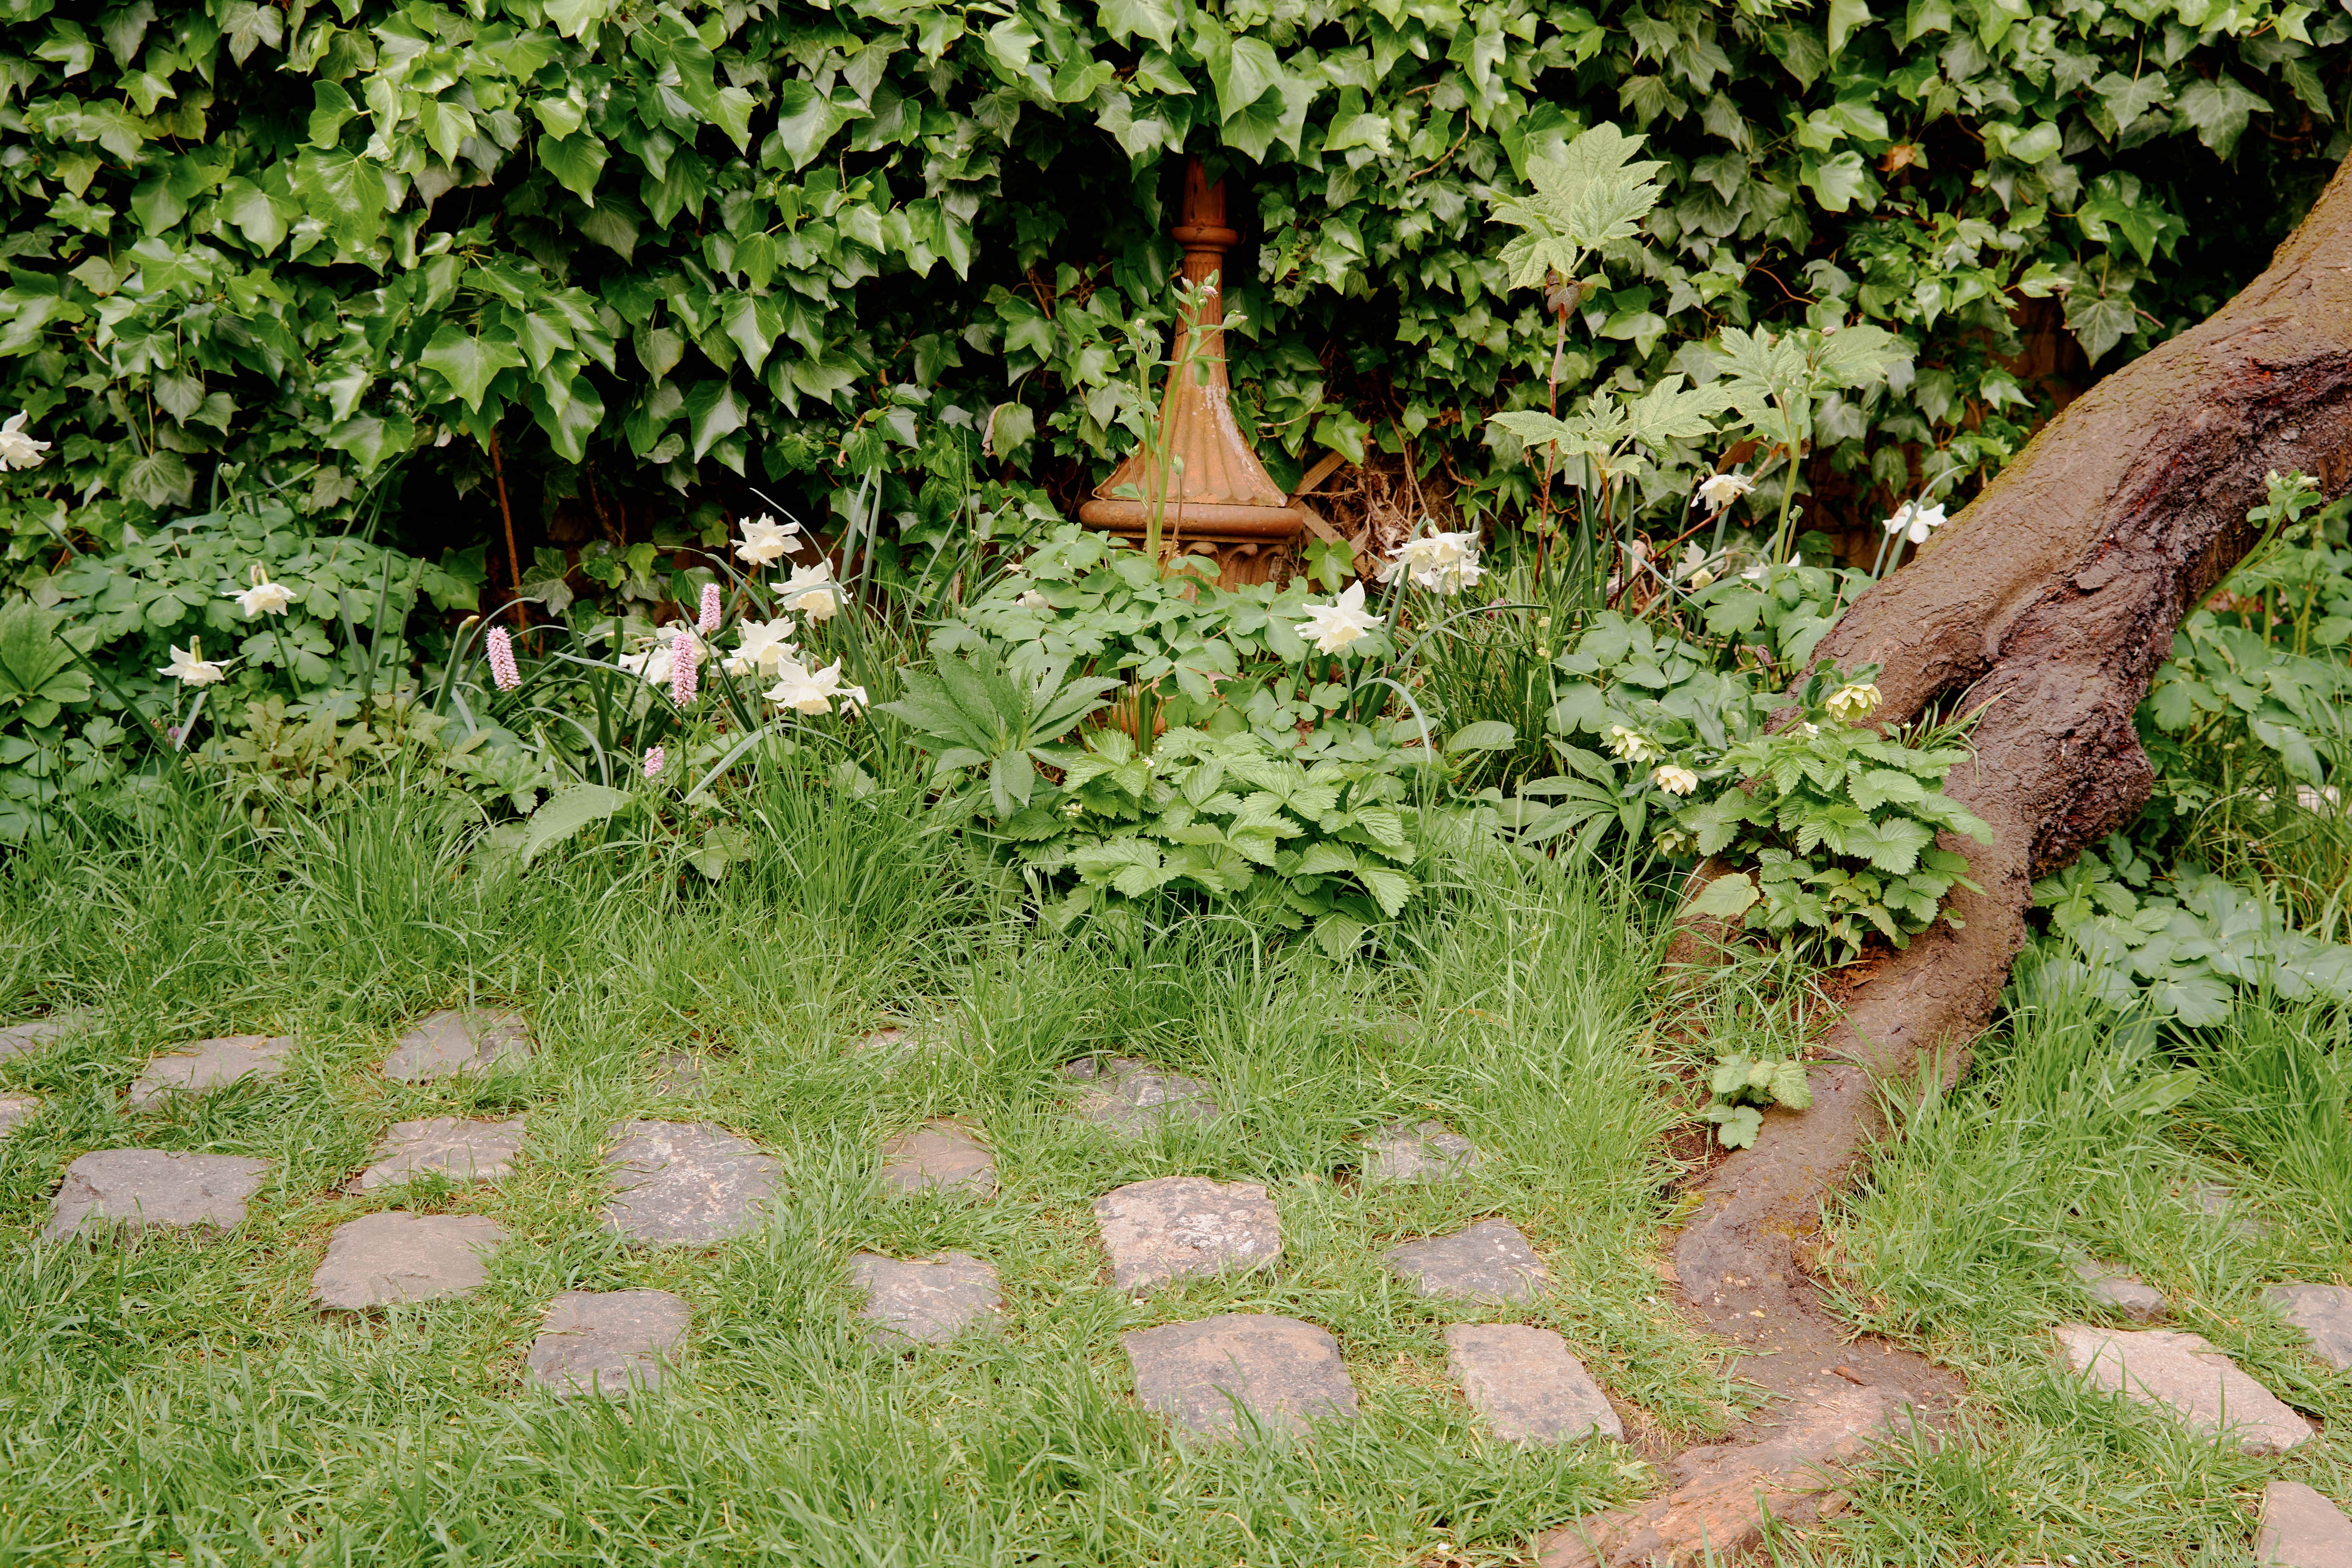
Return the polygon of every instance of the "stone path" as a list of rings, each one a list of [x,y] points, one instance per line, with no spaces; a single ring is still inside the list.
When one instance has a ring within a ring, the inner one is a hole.
[[[291,1037],[246,1035],[199,1039],[177,1051],[152,1058],[129,1089],[129,1102],[133,1109],[144,1109],[172,1096],[202,1094],[243,1080],[267,1081],[281,1077],[289,1067],[295,1043]]]
[[[2175,1331],[2115,1331],[2074,1322],[2053,1331],[2070,1365],[2097,1387],[2122,1394],[2146,1406],[2164,1410],[2203,1433],[2228,1432],[2242,1451],[2253,1455],[2276,1454],[2299,1446],[2316,1435],[2312,1426],[2243,1372],[2200,1335]]]
[[[2261,1522],[2255,1544],[2255,1562],[2264,1568],[2352,1568],[2352,1521],[2328,1500],[2308,1485],[2291,1481],[2273,1481],[2265,1489]]]
[[[609,1135],[616,1141],[604,1163],[614,1170],[614,1197],[604,1212],[608,1227],[635,1241],[648,1243],[711,1243],[758,1229],[774,1189],[778,1162],[716,1124],[632,1121],[615,1124]]]
[[[470,1215],[422,1215],[401,1211],[389,1211],[359,1217],[338,1226],[331,1237],[324,1259],[312,1277],[311,1297],[328,1308],[356,1310],[382,1305],[421,1301],[469,1293],[488,1279],[486,1257],[508,1239],[504,1228],[487,1217]]]
[[[99,1026],[98,1015],[88,1010],[75,1008],[42,1018],[17,1022],[0,1029],[0,1060],[37,1052],[58,1041]]]
[[[885,1144],[880,1179],[886,1192],[913,1193],[930,1188],[945,1189],[983,1198],[992,1196],[998,1188],[993,1156],[967,1126],[952,1120],[934,1119],[913,1132],[902,1134]]]
[[[1114,1287],[1122,1290],[1148,1289],[1182,1277],[1215,1274],[1233,1268],[1270,1268],[1281,1254],[1278,1216],[1263,1186],[1248,1183],[1221,1184],[1197,1177],[1162,1177],[1121,1186],[1093,1204],[1101,1239],[1112,1264]]]
[[[17,1094],[0,1094],[0,1140],[5,1140],[37,1113],[43,1102],[38,1097]]]
[[[396,1040],[383,1067],[386,1077],[400,1082],[421,1083],[454,1076],[480,1074],[500,1065],[520,1062],[533,1055],[534,1046],[527,1020],[512,1011],[467,1011],[449,1009],[428,1014]]]
[[[1003,1307],[994,1268],[964,1253],[950,1251],[922,1259],[898,1260],[870,1253],[858,1253],[851,1259],[851,1280],[868,1299],[857,1315],[869,1323],[869,1334],[885,1349],[945,1343],[967,1331],[983,1326],[993,1332]]]
[[[562,1398],[582,1394],[613,1395],[661,1387],[683,1342],[691,1317],[687,1303],[672,1293],[653,1289],[602,1292],[567,1291],[553,1299],[526,1360],[530,1381]]]
[[[1520,1324],[1453,1324],[1445,1329],[1449,1371],[1466,1398],[1498,1437],[1517,1443],[1557,1444],[1596,1433],[1618,1441],[1623,1438],[1622,1421],[1597,1385],[1558,1333]]]
[[[2121,1268],[2076,1252],[2068,1257],[2069,1267],[2092,1300],[2136,1321],[2147,1322],[2161,1320],[2168,1312],[2168,1301],[2162,1293],[2145,1284]]]
[[[2352,1288],[2288,1282],[2268,1288],[2263,1294],[2264,1302],[2287,1323],[2302,1331],[2311,1350],[2337,1371],[2352,1371]]]
[[[1416,1183],[1464,1175],[1480,1166],[1485,1157],[1468,1139],[1431,1120],[1411,1126],[1400,1125],[1381,1130],[1365,1139],[1360,1178],[1367,1184],[1389,1182]]]
[[[1332,1335],[1318,1326],[1287,1317],[1239,1313],[1128,1332],[1121,1341],[1131,1363],[1139,1401],[1188,1433],[1205,1435],[1241,1431],[1236,1405],[1270,1432],[1297,1433],[1311,1419],[1356,1417],[1357,1396]]]
[[[457,1183],[496,1179],[509,1174],[525,1137],[525,1122],[519,1118],[502,1121],[470,1121],[456,1117],[438,1117],[393,1123],[371,1154],[372,1163],[351,1184],[352,1191],[366,1192],[407,1182],[419,1174],[434,1173]]]
[[[1074,1109],[1079,1117],[1125,1137],[1142,1138],[1171,1123],[1212,1121],[1220,1112],[1210,1086],[1201,1080],[1159,1069],[1139,1058],[1088,1057],[1066,1065],[1066,1077],[1090,1086],[1077,1099]]]
[[[1449,1237],[1400,1246],[1388,1253],[1384,1260],[1390,1271],[1409,1283],[1417,1294],[1426,1298],[1471,1301],[1512,1302],[1534,1299],[1548,1281],[1548,1274],[1523,1235],[1507,1222],[1490,1219]]]
[[[222,1232],[234,1227],[246,1218],[247,1203],[258,1190],[271,1167],[269,1161],[236,1156],[121,1148],[81,1155],[68,1165],[42,1234],[53,1237],[72,1236],[88,1227],[116,1224],[131,1229],[209,1227]]]

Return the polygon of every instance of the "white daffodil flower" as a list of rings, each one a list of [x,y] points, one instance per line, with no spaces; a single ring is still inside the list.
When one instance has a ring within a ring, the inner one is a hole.
[[[821,559],[810,566],[795,566],[789,580],[777,586],[782,610],[803,616],[814,622],[833,618],[839,606],[839,590],[831,573],[829,563]]]
[[[1622,760],[1643,763],[1654,759],[1659,753],[1656,742],[1642,731],[1621,725],[1612,724],[1609,730],[1606,743],[1612,754]]]
[[[1364,585],[1360,582],[1351,584],[1331,605],[1304,605],[1307,618],[1295,625],[1300,637],[1310,640],[1318,652],[1338,655],[1369,636],[1381,620],[1364,609]]]
[[[1873,711],[1882,702],[1882,695],[1874,684],[1848,683],[1832,693],[1825,704],[1827,710],[1843,723],[1854,724]]]
[[[1687,796],[1694,793],[1700,782],[1697,774],[1692,770],[1676,765],[1668,764],[1657,768],[1653,774],[1653,782],[1664,793],[1678,796]]]
[[[1697,484],[1692,505],[1704,504],[1711,514],[1719,511],[1732,501],[1755,489],[1755,481],[1745,475],[1734,471],[1711,475]]]
[[[730,676],[774,676],[782,661],[796,656],[798,651],[792,640],[796,624],[787,616],[765,622],[745,620],[738,625],[739,647],[724,660],[723,669]]]
[[[202,658],[199,640],[192,638],[188,648],[170,647],[170,665],[160,669],[159,674],[187,686],[204,687],[224,680],[226,671],[225,664]]]
[[[31,468],[41,465],[51,444],[35,439],[23,430],[29,414],[21,411],[0,426],[0,468],[10,469]]]
[[[1041,590],[1033,587],[1020,594],[1014,601],[1016,606],[1034,611],[1051,608],[1050,601]]]
[[[765,565],[782,557],[787,552],[789,540],[802,531],[796,521],[780,523],[771,515],[763,514],[756,519],[739,519],[739,526],[744,537],[736,544],[735,552],[740,558],[755,566]]]
[[[766,693],[768,700],[803,714],[829,713],[836,697],[845,706],[864,707],[867,700],[865,688],[842,684],[840,661],[813,672],[795,660],[786,659],[781,662],[779,682]]]
[[[1946,510],[1940,505],[1924,505],[1918,502],[1906,500],[1898,507],[1895,514],[1884,521],[1883,527],[1889,535],[1900,534],[1915,545],[1924,543],[1935,531],[1947,521]]]
[[[224,596],[235,598],[246,617],[253,618],[264,614],[284,614],[295,596],[290,589],[268,578],[262,566],[257,563],[251,569],[251,587]]]
[[[1433,594],[1458,594],[1486,575],[1487,569],[1478,564],[1478,533],[1474,528],[1460,533],[1424,533],[1418,539],[1409,539],[1388,552],[1392,558],[1380,572],[1381,582],[1394,583],[1400,571],[1410,574],[1414,587],[1427,589]]]

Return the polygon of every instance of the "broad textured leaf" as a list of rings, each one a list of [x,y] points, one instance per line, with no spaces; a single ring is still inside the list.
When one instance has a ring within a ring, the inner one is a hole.
[[[631,801],[626,792],[602,785],[583,784],[552,795],[530,817],[521,848],[521,859],[526,866],[542,851],[574,836],[590,826],[608,820]]]
[[[501,370],[522,366],[525,360],[520,349],[510,341],[470,335],[453,323],[444,322],[434,333],[419,362],[443,377],[455,395],[478,412],[492,381]]]
[[[542,134],[538,142],[539,160],[563,185],[593,207],[594,192],[609,154],[602,140],[592,134],[582,132],[561,139]]]

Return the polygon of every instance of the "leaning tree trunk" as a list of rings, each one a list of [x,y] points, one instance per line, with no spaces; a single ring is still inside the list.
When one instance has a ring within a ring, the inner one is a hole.
[[[2347,163],[2262,275],[2217,315],[2103,380],[2046,426],[1922,556],[1858,600],[1819,647],[1818,660],[1881,666],[1879,724],[1901,724],[1946,699],[1979,714],[1974,757],[1945,787],[1994,828],[1990,847],[1959,843],[1983,891],[1956,898],[1961,929],[1940,924],[1857,977],[1847,1010],[1830,1033],[1811,1111],[1768,1114],[1759,1142],[1715,1169],[1675,1250],[1675,1279],[1687,1300],[1715,1330],[1771,1357],[1741,1369],[1784,1394],[1812,1395],[1863,1382],[1931,1400],[1946,1391],[1926,1364],[1888,1346],[1843,1343],[1800,1271],[1826,1196],[1873,1131],[1872,1076],[1904,1076],[1940,1051],[1948,1072],[1990,1015],[2024,935],[2031,881],[2137,814],[2154,782],[2132,720],[2186,610],[2211,590],[2252,542],[2244,513],[2264,497],[2266,471],[2303,468],[2333,497],[2352,479],[2352,163]],[[1613,1541],[1562,1549],[1548,1562],[1645,1560],[1660,1544],[1621,1521]]]

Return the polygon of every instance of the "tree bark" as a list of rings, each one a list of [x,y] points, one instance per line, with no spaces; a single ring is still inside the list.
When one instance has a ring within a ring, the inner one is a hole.
[[[1978,713],[1973,763],[1955,772],[1945,787],[1994,828],[1990,847],[1958,842],[1983,892],[1955,897],[1960,928],[1941,924],[1854,975],[1848,1009],[1829,1033],[1813,1111],[1768,1114],[1762,1137],[1711,1172],[1675,1257],[1683,1293],[1714,1328],[1759,1348],[1790,1352],[1765,1380],[1787,1390],[1828,1385],[1834,1331],[1800,1273],[1801,1247],[1818,1225],[1820,1204],[1876,1130],[1871,1077],[1906,1076],[1938,1051],[1948,1078],[1992,1012],[2024,935],[2031,881],[2137,814],[2154,783],[2132,720],[2185,612],[2209,594],[2253,542],[2244,513],[2264,498],[2266,471],[2301,468],[2335,497],[2352,477],[2352,163],[2347,163],[2260,277],[2215,316],[2101,381],[2045,427],[1923,555],[1863,596],[1822,643],[1816,660],[1881,666],[1879,724],[1902,725],[1935,706]],[[1872,1376],[1931,1398],[1923,1373],[1892,1364]]]

